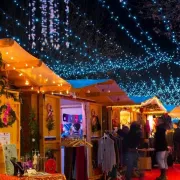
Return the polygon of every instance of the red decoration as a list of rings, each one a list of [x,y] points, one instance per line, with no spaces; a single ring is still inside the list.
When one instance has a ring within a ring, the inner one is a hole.
[[[56,161],[53,159],[48,159],[45,164],[45,172],[52,174],[56,173]]]

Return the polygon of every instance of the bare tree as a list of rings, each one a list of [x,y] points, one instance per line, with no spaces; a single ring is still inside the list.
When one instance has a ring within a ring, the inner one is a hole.
[[[138,13],[138,16],[144,19],[153,19],[154,21],[154,25],[155,25],[153,29],[156,34],[160,35],[164,35],[168,37],[170,40],[171,36],[171,33],[174,32],[177,40],[178,42],[180,39],[180,30],[179,32],[180,24],[180,1],[178,0],[154,0],[140,0],[135,3],[133,1],[129,1],[129,4],[131,7],[136,9]],[[167,24],[168,28],[168,29],[165,27]],[[165,28],[162,28],[162,24],[164,27]]]

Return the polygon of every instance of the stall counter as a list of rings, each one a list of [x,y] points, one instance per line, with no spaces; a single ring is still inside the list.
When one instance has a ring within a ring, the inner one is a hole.
[[[4,174],[0,174],[0,180],[66,180],[66,177],[62,174],[56,174],[46,175],[38,176],[40,175],[36,176],[25,176],[21,177],[13,176],[9,176]]]

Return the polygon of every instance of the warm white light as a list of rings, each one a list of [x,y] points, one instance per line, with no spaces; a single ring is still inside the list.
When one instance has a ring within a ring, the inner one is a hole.
[[[61,82],[60,86],[64,85],[62,84]]]
[[[32,70],[34,68],[32,65]]]
[[[41,76],[43,75],[39,74],[40,77],[43,77]]]
[[[8,55],[8,52],[5,53]]]
[[[87,93],[90,93],[90,90],[87,90]]]
[[[109,93],[112,91],[108,90],[108,94]]]
[[[10,64],[7,64],[8,67],[10,67]]]
[[[32,90],[35,88],[31,87],[31,91]]]
[[[17,68],[13,67],[14,70]]]
[[[28,67],[28,64],[26,64],[26,67]]]
[[[58,93],[61,95],[62,93],[63,92]]]
[[[55,81],[53,81],[53,84],[55,84]]]
[[[15,58],[11,57],[11,61],[12,60]]]
[[[25,85],[29,85],[29,81],[27,80],[26,79]]]
[[[39,93],[39,90],[36,92]]]
[[[52,92],[51,94],[53,95],[55,93]]]
[[[20,73],[19,76],[22,76],[24,74]]]
[[[46,83],[48,80],[49,79],[46,79]]]
[[[42,93],[44,93],[44,90],[42,90]]]
[[[67,89],[66,93],[69,94],[69,91]]]

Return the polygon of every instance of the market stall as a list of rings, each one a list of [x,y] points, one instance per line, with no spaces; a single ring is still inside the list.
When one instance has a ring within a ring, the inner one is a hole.
[[[21,161],[22,166],[28,168],[33,168],[39,171],[45,171],[51,173],[60,172],[60,117],[60,111],[58,107],[60,107],[60,97],[49,95],[55,93],[67,95],[71,87],[70,84],[61,78],[48,68],[43,62],[31,55],[21,47],[13,39],[2,39],[0,42],[0,51],[2,55],[1,68],[0,75],[5,84],[6,91],[5,92],[5,96],[1,96],[2,110],[2,115],[5,113],[0,131],[3,140],[1,148],[2,153],[0,158],[1,164],[0,169],[0,173],[5,173],[11,175],[15,174],[12,167],[18,167],[18,170],[22,168],[17,161]],[[53,154],[46,154],[46,151],[49,146],[57,151]],[[46,141],[46,137],[58,137],[50,143]],[[20,154],[25,157],[20,158]],[[16,89],[16,91],[9,90],[11,89]],[[21,96],[19,98],[19,91]],[[50,170],[54,167],[52,172]],[[9,126],[13,123],[12,127]]]

